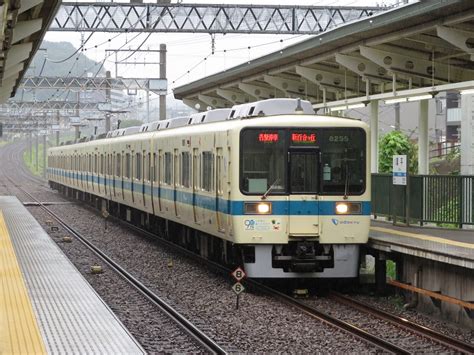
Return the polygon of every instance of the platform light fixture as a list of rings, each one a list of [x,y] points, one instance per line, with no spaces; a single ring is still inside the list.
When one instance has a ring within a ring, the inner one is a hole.
[[[407,102],[407,98],[405,97],[401,98],[397,98],[393,99],[385,100],[385,104],[393,104],[398,103]]]
[[[410,97],[408,97],[408,101],[410,102],[423,100],[428,99],[432,99],[433,97],[433,95],[429,94],[424,94],[426,95],[421,95]]]
[[[347,108],[350,109],[362,108],[366,107],[366,104],[362,103],[358,103],[360,104],[356,104],[348,105]]]
[[[331,112],[338,111],[346,110],[347,109],[347,105],[343,105],[345,106],[338,106],[330,107],[329,109]]]
[[[461,90],[460,93],[461,95],[474,94],[474,89],[468,89],[464,90]]]

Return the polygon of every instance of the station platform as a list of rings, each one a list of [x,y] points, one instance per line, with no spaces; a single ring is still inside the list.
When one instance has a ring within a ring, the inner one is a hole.
[[[0,354],[41,354],[46,353],[81,354],[90,353],[103,354],[141,354],[145,353],[138,343],[44,230],[17,198],[8,196],[0,196]]]
[[[426,259],[458,266],[465,268],[474,269],[474,230],[459,230],[440,228],[392,225],[392,223],[372,220],[369,237],[369,247],[378,250],[386,252],[396,252]]]

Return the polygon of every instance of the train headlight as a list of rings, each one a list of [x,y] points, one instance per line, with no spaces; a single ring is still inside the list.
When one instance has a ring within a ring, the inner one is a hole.
[[[272,204],[269,202],[254,202],[248,203],[246,202],[244,206],[245,206],[245,214],[271,214],[272,210]]]
[[[335,208],[335,213],[338,214],[360,214],[361,212],[361,203],[343,202],[337,202]]]

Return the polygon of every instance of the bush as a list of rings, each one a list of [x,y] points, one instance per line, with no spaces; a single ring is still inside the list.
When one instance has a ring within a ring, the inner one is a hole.
[[[399,131],[393,131],[386,134],[379,139],[379,173],[391,173],[393,164],[393,155],[407,155],[410,163],[409,170],[409,174],[416,174],[418,170],[418,164],[417,153],[418,149],[416,145],[410,141],[407,135]]]

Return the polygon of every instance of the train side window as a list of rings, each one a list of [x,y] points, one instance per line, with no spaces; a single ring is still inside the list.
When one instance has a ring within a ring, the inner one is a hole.
[[[172,153],[167,152],[165,153],[164,162],[164,183],[170,185],[172,184],[173,161],[173,158]]]
[[[126,153],[125,166],[125,176],[126,178],[130,178],[131,163],[130,154],[131,153]]]
[[[174,156],[174,175],[173,173],[174,179],[174,185],[177,186],[178,186],[183,183],[180,180],[181,176],[179,171],[181,166],[181,157],[179,154],[177,149],[175,149]]]
[[[121,154],[119,153],[117,153],[116,158],[116,176],[121,176]]]
[[[101,154],[100,157],[100,174],[104,174],[105,172],[105,159],[104,154]]]
[[[202,172],[201,170],[202,176],[201,181],[203,190],[211,192],[212,190],[213,192],[214,178],[214,154],[211,152],[203,152],[202,155]]]
[[[194,148],[193,151],[193,169],[192,167],[193,173],[193,185],[195,190],[199,189],[199,179],[200,175],[199,174],[200,162],[199,160],[200,156],[197,148]]]
[[[107,174],[110,175],[114,174],[113,173],[113,161],[112,154],[109,154],[108,157],[108,165],[107,163],[108,169]]]
[[[182,186],[189,188],[190,186],[190,178],[191,174],[190,161],[191,161],[189,152],[184,152],[182,153],[181,162],[181,182]]]
[[[153,153],[153,181],[155,181],[155,182],[159,180],[158,169],[157,153]]]
[[[153,177],[152,168],[151,163],[152,165],[151,157],[151,153],[147,153],[146,160],[145,168],[146,170],[146,178],[148,181],[152,181]]]
[[[139,180],[141,180],[142,176],[142,158],[140,153],[136,153],[136,164],[135,178]]]
[[[94,173],[96,173],[97,175],[98,171],[98,156],[99,155],[95,154],[94,159]]]

